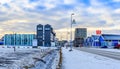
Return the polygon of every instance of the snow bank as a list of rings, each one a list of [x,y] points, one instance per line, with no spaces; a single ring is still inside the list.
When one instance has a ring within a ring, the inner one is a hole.
[[[105,57],[93,54],[84,52],[77,50],[73,49],[73,51],[69,52],[69,49],[62,48],[63,58],[63,69],[120,69],[120,64],[119,66],[120,62],[120,61],[119,61]]]
[[[57,59],[56,58],[58,55],[58,51],[54,49],[56,48],[38,48],[40,49],[34,48],[16,48],[16,49],[15,53],[13,48],[0,48],[0,69],[23,69],[27,68],[32,69],[46,69],[49,64],[49,67],[51,67],[51,69],[55,69],[55,64],[54,64]]]

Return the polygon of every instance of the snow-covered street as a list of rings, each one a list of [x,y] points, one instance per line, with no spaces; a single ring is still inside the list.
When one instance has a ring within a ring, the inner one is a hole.
[[[63,61],[62,68],[65,69],[120,69],[120,64],[119,66],[120,62],[120,61],[116,60],[106,57],[105,57],[98,55],[85,52],[78,50],[72,49],[74,50],[70,52],[69,49],[63,48],[62,49],[63,57]]]

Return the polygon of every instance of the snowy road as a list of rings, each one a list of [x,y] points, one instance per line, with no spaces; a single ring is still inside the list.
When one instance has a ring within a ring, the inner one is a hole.
[[[107,57],[118,60],[120,60],[120,52],[115,52],[102,50],[95,49],[82,47],[80,48],[74,48],[81,51],[83,51],[91,53],[96,54]]]

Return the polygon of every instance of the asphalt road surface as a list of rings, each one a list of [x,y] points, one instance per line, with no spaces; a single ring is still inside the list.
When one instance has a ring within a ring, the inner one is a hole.
[[[107,57],[118,60],[120,60],[120,52],[113,52],[109,51],[99,50],[88,48],[82,47],[80,48],[75,48],[75,49],[86,52],[95,54]]]

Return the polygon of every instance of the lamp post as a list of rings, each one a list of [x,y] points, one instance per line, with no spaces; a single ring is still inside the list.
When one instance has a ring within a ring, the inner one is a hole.
[[[15,47],[16,43],[16,33],[13,32],[13,36],[14,40],[13,43],[14,53],[16,51]]]
[[[75,21],[72,17],[74,14],[73,12],[71,15],[71,27],[70,39],[70,50],[68,51],[72,51],[72,24],[76,23],[75,22]]]

